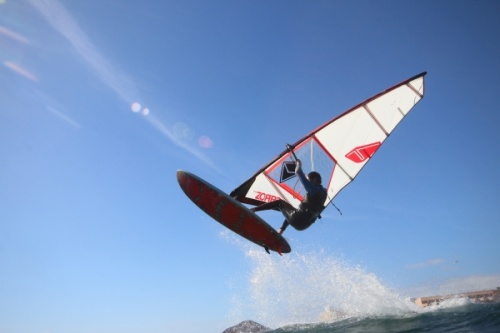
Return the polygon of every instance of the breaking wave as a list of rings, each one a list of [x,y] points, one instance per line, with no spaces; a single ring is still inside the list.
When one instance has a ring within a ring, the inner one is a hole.
[[[402,315],[406,313],[417,311],[417,306],[409,300],[403,298],[396,292],[385,286],[375,274],[368,272],[360,266],[353,265],[341,258],[329,256],[323,252],[302,254],[296,251],[279,258],[275,254],[269,255],[255,246],[247,247],[241,244],[245,249],[245,254],[249,261],[251,268],[241,288],[234,288],[232,316],[247,319],[252,319],[271,327],[277,327],[298,323],[326,322],[351,317],[385,315]]]

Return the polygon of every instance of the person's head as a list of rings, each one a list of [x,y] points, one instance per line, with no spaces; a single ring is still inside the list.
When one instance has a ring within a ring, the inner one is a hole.
[[[310,181],[318,185],[321,184],[322,181],[321,176],[318,172],[314,171],[311,172],[307,175],[309,176],[307,176]]]

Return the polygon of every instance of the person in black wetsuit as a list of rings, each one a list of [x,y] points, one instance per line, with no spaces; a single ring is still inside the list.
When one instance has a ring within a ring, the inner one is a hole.
[[[307,178],[301,168],[301,161],[297,160],[296,170],[295,171],[307,192],[305,197],[300,204],[298,209],[297,209],[287,202],[281,199],[263,204],[250,209],[254,212],[272,209],[279,209],[286,218],[278,232],[281,235],[290,224],[297,230],[301,231],[306,229],[312,225],[319,216],[324,207],[324,203],[327,197],[326,189],[321,184],[321,175],[314,171],[309,173]]]

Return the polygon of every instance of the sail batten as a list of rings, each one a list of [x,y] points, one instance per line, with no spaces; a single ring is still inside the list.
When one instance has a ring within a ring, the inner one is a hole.
[[[324,204],[325,208],[334,197],[353,180],[384,142],[395,128],[410,111],[424,97],[424,72],[400,83],[370,98],[327,122],[308,134],[293,145],[295,155],[302,160],[303,170],[306,172],[315,170],[321,174],[328,196]],[[291,152],[285,150],[261,169],[248,180],[231,192],[231,196],[244,203],[255,205],[279,199],[285,200],[297,208],[305,194],[302,186],[296,187],[298,180],[291,171],[282,169],[289,168],[294,159]],[[289,176],[283,177],[284,172]]]
[[[367,104],[363,106],[367,112],[372,118],[373,120],[385,134],[387,137],[389,134],[389,133],[378,120],[375,116],[370,110]]]

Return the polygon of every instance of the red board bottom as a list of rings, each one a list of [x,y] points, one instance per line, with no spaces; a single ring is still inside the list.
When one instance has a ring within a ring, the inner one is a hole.
[[[262,246],[279,253],[287,253],[291,252],[290,246],[284,238],[273,228],[258,216],[243,205],[220,190],[202,179],[186,171],[177,171],[177,179],[181,188],[190,199],[201,209],[210,216],[223,225],[238,234],[258,245]]]

